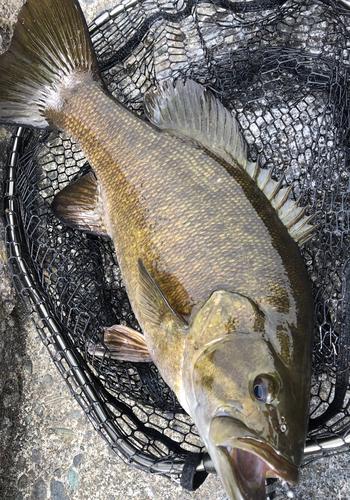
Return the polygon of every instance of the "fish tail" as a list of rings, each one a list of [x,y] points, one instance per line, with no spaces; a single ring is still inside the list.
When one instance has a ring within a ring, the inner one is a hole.
[[[47,115],[49,109],[59,110],[69,94],[79,89],[79,85],[88,78],[100,81],[98,65],[90,39],[84,16],[77,0],[28,0],[20,11],[9,50],[0,56],[0,121],[3,123],[45,128],[52,125]]]

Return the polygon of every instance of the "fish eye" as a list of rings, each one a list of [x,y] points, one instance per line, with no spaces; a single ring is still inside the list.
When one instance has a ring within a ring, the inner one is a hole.
[[[253,394],[255,399],[263,403],[269,403],[276,397],[278,390],[277,384],[270,376],[264,375],[259,375],[254,379],[253,386]]]

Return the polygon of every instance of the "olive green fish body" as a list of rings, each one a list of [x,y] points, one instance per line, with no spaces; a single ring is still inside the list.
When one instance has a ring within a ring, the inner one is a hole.
[[[52,124],[66,131],[82,145],[101,186],[105,219],[114,243],[122,273],[133,308],[148,337],[151,350],[153,333],[146,328],[136,298],[139,275],[137,261],[141,259],[177,314],[191,317],[192,310],[198,310],[214,291],[222,289],[247,296],[252,300],[281,327],[273,341],[280,354],[290,363],[291,353],[298,336],[303,334],[299,324],[310,322],[310,294],[304,265],[298,248],[266,197],[247,173],[237,165],[232,166],[198,145],[161,131],[143,121],[107,96],[98,84],[91,80],[58,112],[47,111],[46,115]],[[283,331],[283,326],[287,321],[294,326],[296,332]],[[153,354],[160,364],[164,354],[160,351]],[[174,381],[167,381],[174,386]]]
[[[30,0],[21,10],[10,50],[0,57],[0,121],[63,130],[80,144],[97,178],[91,174],[66,187],[55,198],[52,208],[60,218],[76,227],[111,237],[131,304],[146,338],[126,327],[110,327],[105,343],[115,336],[119,354],[128,345],[126,359],[147,360],[149,354],[185,409],[194,419],[230,499],[259,500],[265,497],[265,477],[274,476],[296,484],[307,430],[313,320],[313,304],[307,275],[298,246],[307,240],[312,229],[300,208],[288,198],[289,192],[271,179],[271,173],[248,161],[243,141],[234,118],[210,93],[190,80],[173,85],[166,82],[145,96],[145,110],[151,124],[129,111],[109,95],[102,83],[85,23],[76,0]]]

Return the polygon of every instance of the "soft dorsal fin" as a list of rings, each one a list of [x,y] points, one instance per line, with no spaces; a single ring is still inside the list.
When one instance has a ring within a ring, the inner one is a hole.
[[[233,160],[246,169],[247,159],[246,144],[239,130],[238,123],[231,114],[213,94],[199,84],[189,79],[184,82],[179,79],[175,86],[168,80],[159,85],[157,89],[148,91],[144,100],[145,113],[151,122],[159,128],[175,132],[180,135],[189,137],[200,143],[205,147],[231,164]]]
[[[162,82],[158,87],[147,92],[144,102],[145,112],[149,120],[158,127],[181,136],[186,136],[199,143],[205,148],[235,167],[243,168],[254,180],[269,200],[286,226],[290,234],[300,246],[312,237],[314,227],[308,224],[314,216],[304,217],[305,208],[299,208],[296,202],[289,199],[291,187],[281,189],[283,178],[278,182],[271,179],[271,170],[261,169],[257,163],[248,162],[245,140],[239,131],[239,126],[236,120],[232,115],[213,94],[199,84],[189,79],[184,82],[178,79],[175,86],[169,81]]]
[[[92,172],[71,184],[67,186],[55,196],[51,207],[55,215],[64,223],[72,227],[98,235],[108,236],[104,218],[104,213],[99,183]]]
[[[145,319],[151,323],[155,327],[160,327],[171,322],[175,322],[180,328],[187,326],[186,321],[175,312],[154,280],[145,267],[141,259],[138,259],[139,277],[139,281],[137,293],[137,297],[138,305]]]

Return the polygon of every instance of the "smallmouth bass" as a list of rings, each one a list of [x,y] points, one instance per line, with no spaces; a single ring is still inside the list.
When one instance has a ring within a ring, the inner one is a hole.
[[[108,328],[104,340],[115,358],[144,362],[152,359],[186,411],[192,416],[230,499],[265,499],[265,477],[278,477],[293,484],[297,481],[307,429],[313,323],[313,304],[307,276],[298,246],[306,241],[312,230],[302,209],[288,199],[289,191],[271,179],[270,172],[247,160],[246,147],[234,118],[209,92],[193,81],[161,84],[145,96],[145,109],[149,122],[144,121],[126,109],[108,94],[99,75],[98,66],[78,2],[74,0],[30,0],[21,11],[9,51],[0,57],[0,121],[44,128],[53,127],[63,130],[79,142],[94,171],[59,193],[53,203],[53,209],[59,218],[72,226],[112,238],[123,278],[132,307],[145,336],[117,324]]]

